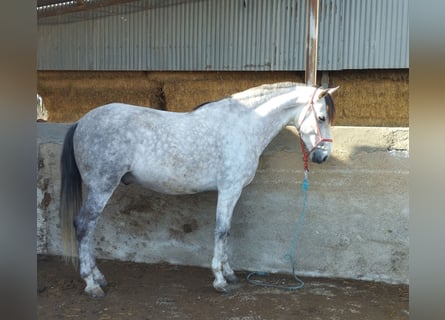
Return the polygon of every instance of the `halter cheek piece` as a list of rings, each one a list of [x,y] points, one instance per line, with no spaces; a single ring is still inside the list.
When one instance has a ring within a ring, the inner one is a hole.
[[[309,172],[308,162],[309,156],[313,150],[314,150],[318,147],[320,143],[325,142],[333,142],[333,139],[329,138],[326,138],[322,137],[320,129],[318,124],[316,112],[314,106],[314,98],[318,88],[316,88],[312,96],[311,101],[308,108],[307,107],[306,113],[303,119],[299,125],[297,129],[298,132],[300,137],[300,144],[301,150],[303,154],[304,168],[305,172]],[[308,118],[308,114],[312,111],[315,118],[316,128],[317,132],[316,133],[317,138],[316,142],[312,148],[308,151],[303,141],[302,136],[300,132],[300,128],[304,121]]]

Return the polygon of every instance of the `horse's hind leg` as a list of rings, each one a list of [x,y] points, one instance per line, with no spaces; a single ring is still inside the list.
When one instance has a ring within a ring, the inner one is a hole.
[[[78,215],[75,220],[76,232],[79,245],[80,274],[86,283],[85,292],[93,297],[103,297],[105,294],[101,287],[102,286],[106,285],[106,279],[96,266],[94,251],[93,238],[96,225],[99,217],[112,193],[113,190],[106,192],[100,192],[89,190],[85,201]]]

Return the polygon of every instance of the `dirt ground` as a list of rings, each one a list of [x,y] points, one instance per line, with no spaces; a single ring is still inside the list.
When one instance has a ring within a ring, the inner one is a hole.
[[[210,269],[162,264],[147,264],[101,260],[97,263],[109,282],[106,290],[107,296],[102,299],[91,299],[83,293],[84,285],[78,274],[70,265],[66,265],[59,257],[38,255],[37,312],[38,319],[139,319],[213,319],[236,320],[295,319],[362,319],[393,319],[409,319],[408,303],[408,285],[393,285],[371,282],[336,279],[304,278],[305,287],[297,291],[290,291],[254,286],[246,282],[246,272],[238,272],[241,281],[227,294],[217,293],[212,286],[213,277]],[[291,284],[291,277],[287,275],[271,275],[266,280]]]

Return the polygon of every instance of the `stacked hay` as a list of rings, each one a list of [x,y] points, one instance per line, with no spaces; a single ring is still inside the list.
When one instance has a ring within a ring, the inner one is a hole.
[[[369,70],[365,71],[342,71],[330,73],[330,86],[340,86],[340,90],[337,91],[334,98],[337,109],[337,116],[336,125],[351,126],[384,126],[391,127],[396,126],[405,127],[409,127],[409,103],[408,72],[401,70]]]
[[[262,84],[286,81],[304,82],[304,74],[292,72],[201,72],[200,77],[188,78],[183,78],[179,76],[175,81],[165,81],[163,89],[166,97],[166,106],[167,110],[180,112],[193,110],[196,106],[206,102],[222,99],[230,95]]]
[[[162,88],[160,82],[147,79],[142,72],[79,72],[75,71],[69,72],[38,72],[38,91],[45,100],[45,104],[50,115],[49,122],[73,122],[77,120],[90,110],[98,106],[113,102],[120,102],[144,106],[148,106],[159,109],[164,109]]]
[[[304,72],[141,72],[38,71],[38,91],[44,99],[50,116],[48,122],[73,122],[95,107],[112,102],[119,102],[178,112],[190,111],[196,106],[205,102],[221,99],[235,93],[261,84],[287,81],[304,82]],[[409,126],[409,92],[408,88],[409,78],[407,70],[360,70],[358,71],[341,71],[329,72],[329,87],[340,86],[334,98],[337,109],[337,118],[334,125],[351,126]]]

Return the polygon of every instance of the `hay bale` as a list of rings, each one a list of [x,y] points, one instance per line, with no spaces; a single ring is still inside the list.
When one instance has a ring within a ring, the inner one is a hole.
[[[350,71],[334,72],[330,74],[330,86],[340,86],[340,90],[337,91],[334,98],[337,109],[337,114],[336,125],[359,126],[394,126],[409,127],[409,100],[408,73],[400,70],[381,70],[379,71]]]
[[[38,71],[38,91],[44,99],[50,122],[69,122],[76,121],[92,108],[111,102],[120,102],[179,112],[189,111],[199,104],[224,98],[232,94],[261,84],[287,81],[304,82],[304,72],[135,72],[62,71]],[[357,71],[341,71],[329,72],[329,83],[331,87],[339,85],[341,89],[335,93],[334,100],[338,110],[335,124],[347,126],[409,126],[409,111],[408,70],[359,70]]]
[[[86,113],[92,109],[105,104],[113,102],[119,102],[150,107],[160,109],[164,108],[163,92],[160,82],[146,79],[143,73],[95,72],[39,72],[38,92],[44,97],[46,106],[49,111],[49,122],[71,122],[76,121]]]
[[[286,81],[302,82],[301,76],[294,73],[288,72],[281,73],[265,72],[225,72],[223,73],[210,73],[205,75],[205,79],[198,79],[174,81],[166,81],[163,88],[166,99],[166,109],[170,111],[181,112],[192,111],[196,106],[205,102],[218,100],[226,97],[232,94],[257,86],[268,83],[272,83]]]

